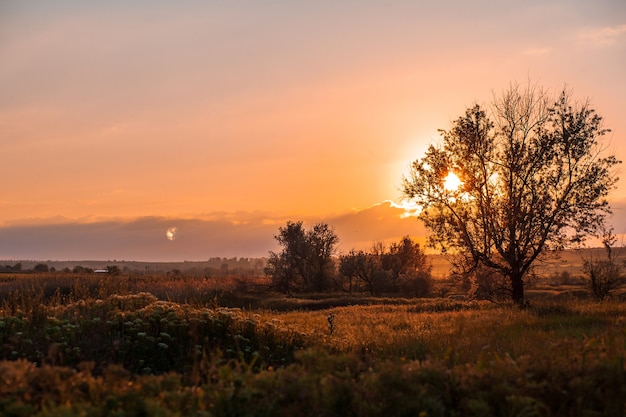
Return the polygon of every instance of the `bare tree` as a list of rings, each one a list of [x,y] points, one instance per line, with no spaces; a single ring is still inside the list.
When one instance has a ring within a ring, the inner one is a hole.
[[[601,259],[594,257],[591,251],[588,256],[583,259],[583,271],[588,281],[589,288],[593,297],[599,301],[603,301],[613,291],[621,285],[624,279],[621,266],[615,248],[617,240],[612,228],[603,230],[601,240],[605,251],[606,257]]]
[[[568,92],[564,91],[552,101],[543,90],[529,84],[526,89],[514,84],[500,96],[494,97],[491,119],[479,104],[469,108],[464,115],[454,122],[450,130],[441,132],[443,144],[430,146],[422,159],[413,162],[409,175],[403,178],[403,193],[422,207],[420,217],[431,232],[429,244],[444,251],[449,250],[458,255],[457,270],[469,273],[482,266],[495,270],[508,279],[513,301],[521,304],[524,300],[524,280],[536,259],[546,251],[559,250],[596,232],[610,211],[606,198],[618,179],[611,168],[620,162],[612,155],[604,156],[605,147],[600,140],[609,130],[603,127],[602,120],[587,103],[573,103]]]

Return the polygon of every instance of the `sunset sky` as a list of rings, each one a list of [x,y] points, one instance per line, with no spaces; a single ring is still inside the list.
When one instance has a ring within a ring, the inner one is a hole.
[[[410,162],[420,157],[428,144],[439,140],[437,129],[445,129],[474,102],[485,103],[511,83],[532,81],[555,92],[568,85],[577,99],[589,99],[612,132],[610,146],[619,158],[626,161],[626,4],[625,0],[425,1],[118,1],[10,1],[0,1],[0,259],[100,257],[121,257],[110,250],[83,251],[90,241],[110,239],[112,225],[128,225],[146,218],[154,220],[155,235],[136,242],[126,258],[150,255],[149,239],[159,239],[159,245],[177,244],[165,234],[173,226],[181,239],[193,222],[234,226],[249,224],[269,231],[264,240],[243,247],[242,240],[227,247],[217,236],[206,248],[206,257],[265,254],[277,227],[286,219],[329,220],[383,206],[396,223],[398,212],[383,201],[401,201],[400,182]],[[170,259],[203,259],[205,251],[192,255],[180,247]],[[619,215],[626,192],[623,180],[613,198]],[[81,238],[61,238],[72,228],[86,228]],[[352,239],[345,234],[343,250],[370,235]],[[32,252],[33,242],[49,242],[38,252]],[[153,258],[169,258],[166,247]],[[380,230],[372,239],[392,238]],[[626,233],[626,224],[615,224],[617,232]],[[74,239],[65,254],[60,250],[68,240]]]

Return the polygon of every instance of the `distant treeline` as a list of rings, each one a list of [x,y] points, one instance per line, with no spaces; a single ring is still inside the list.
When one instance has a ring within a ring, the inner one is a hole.
[[[266,258],[224,257],[213,257],[205,261],[163,262],[120,261],[116,260],[98,261],[89,260],[83,261],[57,261],[11,260],[0,261],[0,273],[25,273],[48,272],[77,273],[94,273],[103,271],[128,274],[171,275],[180,275],[198,277],[238,276],[258,276],[263,275],[263,270],[266,265]]]

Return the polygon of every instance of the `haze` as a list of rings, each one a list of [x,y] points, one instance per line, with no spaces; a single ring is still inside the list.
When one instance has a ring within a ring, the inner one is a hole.
[[[438,140],[437,129],[445,129],[474,102],[485,103],[512,82],[533,81],[556,92],[568,85],[580,100],[587,98],[612,130],[610,147],[625,161],[626,103],[626,4],[623,0],[577,1],[398,1],[288,2],[284,1],[174,2],[7,1],[0,3],[0,182],[0,258],[113,258],[112,251],[92,242],[116,242],[111,224],[135,224],[142,219],[158,219],[159,244],[183,245],[186,229],[175,221],[265,225],[268,236],[238,241],[226,252],[214,253],[231,238],[207,236],[194,256],[184,250],[158,252],[160,258],[193,259],[224,255],[252,256],[272,248],[272,235],[284,219],[332,220],[375,207],[387,207],[388,233],[377,227],[370,235],[339,235],[344,250],[370,239],[396,238],[398,213],[382,201],[400,201],[399,183],[410,162],[420,156],[428,144]],[[80,250],[54,238],[89,223],[92,232],[81,237]],[[625,233],[620,219],[625,189],[620,183],[614,198],[616,232]],[[149,256],[151,246],[142,240],[136,256]],[[368,222],[349,230],[366,230],[371,218]],[[31,251],[35,241],[41,250]]]

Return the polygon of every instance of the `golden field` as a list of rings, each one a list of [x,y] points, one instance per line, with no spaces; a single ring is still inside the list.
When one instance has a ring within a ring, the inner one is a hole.
[[[523,309],[506,302],[468,301],[437,297],[422,299],[335,294],[288,297],[262,290],[263,279],[211,279],[176,276],[124,275],[106,276],[49,273],[43,274],[0,275],[0,415],[21,416],[282,416],[295,415],[310,416],[481,416],[624,415],[626,394],[626,306],[616,297],[601,304],[583,296],[586,287],[577,280],[562,285],[551,278],[537,279],[527,290],[531,303]]]

